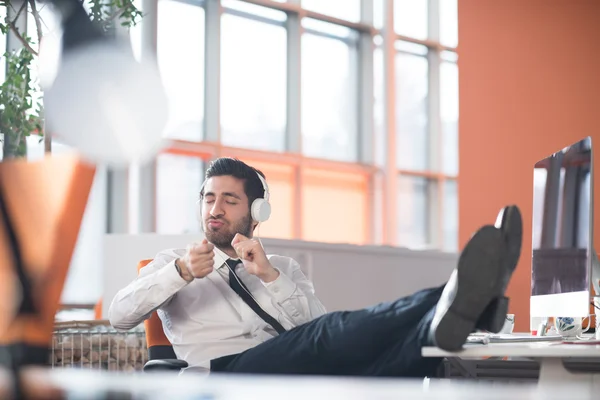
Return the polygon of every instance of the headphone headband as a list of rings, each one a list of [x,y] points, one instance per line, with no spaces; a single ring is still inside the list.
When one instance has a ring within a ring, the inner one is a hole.
[[[260,173],[256,172],[256,174],[261,182],[264,192],[263,197],[265,201],[269,201],[269,195],[270,197],[268,186],[265,179],[263,177]]]

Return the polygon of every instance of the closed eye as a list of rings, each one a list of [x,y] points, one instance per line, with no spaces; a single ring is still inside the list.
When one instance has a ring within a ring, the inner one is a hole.
[[[205,199],[205,204],[213,204],[215,201],[215,199],[207,199],[206,201]],[[238,203],[234,201],[226,201],[226,204],[233,205],[237,205]]]

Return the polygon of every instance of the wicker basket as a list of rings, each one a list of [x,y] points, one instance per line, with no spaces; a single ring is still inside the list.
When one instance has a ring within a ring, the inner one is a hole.
[[[127,332],[119,332],[110,326],[109,322],[104,320],[97,321],[80,321],[56,322],[50,355],[50,365],[54,368],[86,368],[90,369],[131,372],[141,370],[147,359],[147,348],[143,326],[141,325]]]

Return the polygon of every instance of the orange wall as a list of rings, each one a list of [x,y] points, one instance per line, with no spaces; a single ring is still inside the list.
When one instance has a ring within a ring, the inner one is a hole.
[[[460,163],[459,208],[460,218],[459,239],[462,247],[480,225],[494,222],[496,214],[505,204],[518,204],[524,215],[524,239],[521,259],[508,291],[511,300],[510,311],[516,314],[516,331],[529,331],[529,302],[531,259],[531,229],[533,166],[536,161],[561,148],[589,135],[597,148],[595,158],[596,166],[600,161],[600,20],[600,1],[590,0],[458,0],[459,22],[460,118]],[[595,204],[600,205],[599,168],[595,168]],[[596,228],[595,245],[600,250],[600,231]],[[595,215],[595,226],[600,226],[600,210]]]

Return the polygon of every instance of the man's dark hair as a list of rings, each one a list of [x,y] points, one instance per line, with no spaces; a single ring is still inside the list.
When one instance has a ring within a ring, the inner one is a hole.
[[[257,175],[257,173],[266,179],[264,174],[259,170],[237,159],[226,157],[219,158],[211,162],[205,174],[205,181],[213,177],[220,176],[232,176],[243,181],[244,183],[244,190],[247,197],[249,206],[250,206],[255,199],[264,197],[264,190],[263,185]],[[202,198],[204,194],[203,188],[199,196]]]

